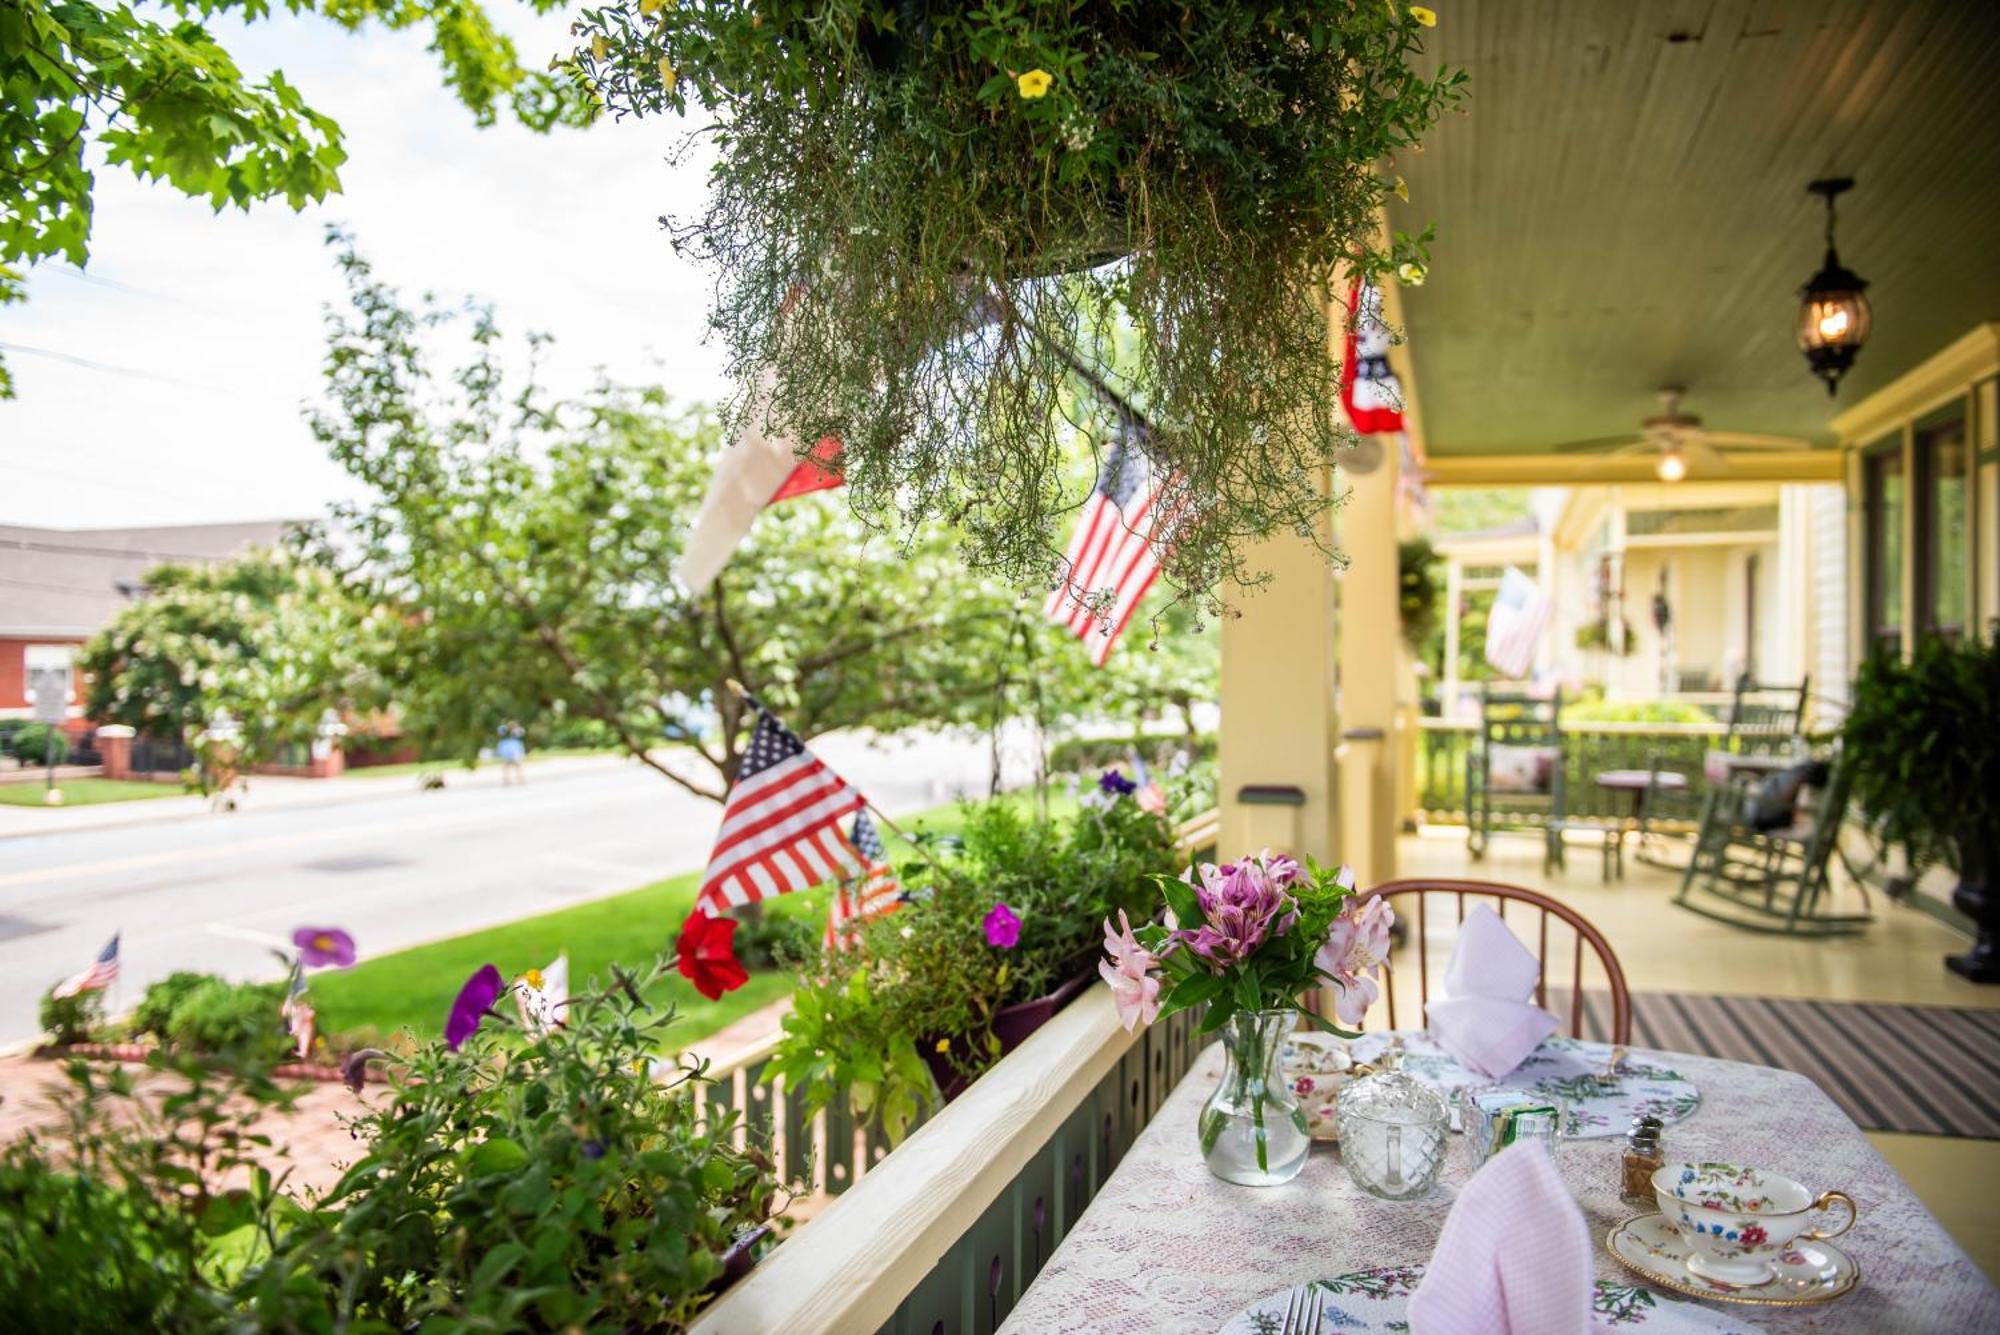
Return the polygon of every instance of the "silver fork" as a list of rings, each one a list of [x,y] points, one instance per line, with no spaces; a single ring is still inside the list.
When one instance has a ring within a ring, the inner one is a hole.
[[[1280,1335],[1318,1335],[1323,1314],[1324,1297],[1316,1285],[1307,1284],[1294,1288],[1288,1296],[1288,1305]]]

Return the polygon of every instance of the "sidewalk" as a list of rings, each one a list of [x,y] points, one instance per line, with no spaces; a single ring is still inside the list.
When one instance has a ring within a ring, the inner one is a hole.
[[[209,798],[197,794],[77,807],[0,806],[0,840],[222,817],[227,815],[330,806],[419,792],[419,774],[373,775],[362,769],[334,779],[312,779],[282,776],[250,775],[248,791],[236,793],[236,812],[214,812]],[[622,754],[530,758],[526,770],[529,784],[612,769],[634,763]],[[499,787],[502,769],[489,762],[474,770],[445,765],[438,769],[449,789]]]

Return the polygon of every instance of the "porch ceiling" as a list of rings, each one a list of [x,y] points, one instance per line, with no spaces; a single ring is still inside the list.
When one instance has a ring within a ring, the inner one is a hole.
[[[1952,0],[1544,0],[1450,0],[1430,38],[1438,59],[1470,70],[1469,115],[1447,118],[1422,152],[1398,162],[1412,198],[1391,213],[1396,227],[1439,226],[1428,284],[1402,293],[1414,385],[1431,458],[1544,452],[1557,442],[1633,432],[1663,383],[1688,386],[1686,405],[1712,428],[1830,440],[1828,420],[2000,309],[2000,6]],[[1797,288],[1822,259],[1821,206],[1803,186],[1822,175],[1853,175],[1857,187],[1841,201],[1841,257],[1871,282],[1875,330],[1835,402],[1809,373],[1792,337]]]

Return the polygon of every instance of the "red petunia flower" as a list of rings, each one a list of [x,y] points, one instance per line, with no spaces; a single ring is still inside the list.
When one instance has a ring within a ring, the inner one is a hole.
[[[733,937],[738,925],[735,919],[711,916],[698,909],[684,923],[676,944],[679,972],[690,980],[702,995],[712,1001],[748,982],[747,972],[733,954]]]

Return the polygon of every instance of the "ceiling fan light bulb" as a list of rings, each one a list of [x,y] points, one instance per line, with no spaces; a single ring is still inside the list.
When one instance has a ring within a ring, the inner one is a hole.
[[[1656,474],[1661,482],[1674,483],[1682,480],[1687,476],[1688,466],[1685,457],[1678,449],[1671,449],[1661,453],[1656,465]]]

